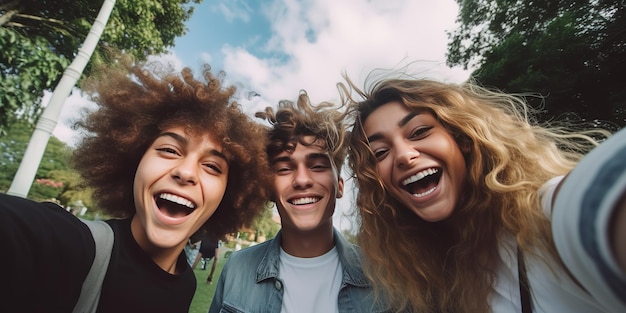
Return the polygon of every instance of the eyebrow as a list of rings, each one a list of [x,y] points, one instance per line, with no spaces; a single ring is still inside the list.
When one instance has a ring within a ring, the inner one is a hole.
[[[273,165],[277,163],[286,162],[290,162],[292,161],[291,157],[287,156],[283,156],[281,157],[277,157],[271,160],[271,165]]]
[[[179,134],[172,132],[164,132],[159,135],[159,137],[163,137],[167,136],[172,138],[178,142],[182,145],[187,146],[189,142],[188,141],[186,137],[182,136]],[[221,158],[228,164],[228,160],[225,155],[221,152],[215,149],[207,149],[207,154]]]
[[[425,111],[421,110],[416,110],[410,112],[400,120],[397,124],[398,127],[402,127],[409,123],[413,118],[423,113]],[[382,134],[378,133],[375,133],[368,137],[367,138],[368,142],[372,142],[383,138]]]
[[[312,153],[308,155],[307,155],[306,159],[308,160],[306,161],[317,160],[323,160],[330,161],[330,158],[328,154],[322,153]]]
[[[306,161],[319,160],[323,160],[330,161],[330,157],[327,154],[323,153],[311,153],[306,155],[305,160]],[[289,156],[281,156],[283,157],[278,157],[271,160],[271,165],[273,165],[277,163],[286,162],[294,162],[294,160]]]

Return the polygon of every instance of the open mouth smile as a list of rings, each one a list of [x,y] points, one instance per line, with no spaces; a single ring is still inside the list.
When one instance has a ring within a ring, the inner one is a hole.
[[[304,198],[300,198],[289,200],[288,201],[289,203],[295,205],[303,205],[315,203],[320,201],[322,199],[318,197],[302,197]]]
[[[401,182],[402,188],[412,195],[416,197],[423,197],[428,195],[435,191],[441,178],[442,173],[440,168],[427,168],[405,179]]]
[[[183,217],[189,215],[197,207],[196,204],[189,200],[180,196],[169,193],[160,193],[155,196],[155,201],[160,211],[167,215],[171,217]]]

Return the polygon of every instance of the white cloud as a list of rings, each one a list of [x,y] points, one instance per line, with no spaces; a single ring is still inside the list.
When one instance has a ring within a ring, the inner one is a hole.
[[[285,55],[280,58],[260,58],[250,53],[243,47],[225,46],[222,50],[224,57],[224,68],[230,77],[236,77],[259,93],[272,104],[283,98],[295,98],[299,89],[306,89],[314,101],[337,100],[336,83],[342,80],[341,74],[344,69],[353,80],[361,82],[370,71],[377,68],[394,68],[414,61],[411,68],[417,75],[446,81],[459,82],[467,79],[469,72],[459,69],[450,69],[444,64],[448,41],[446,32],[453,29],[458,7],[453,0],[440,1],[384,0],[346,0],[342,1],[324,0],[297,1],[291,0],[275,0],[264,8],[264,12],[272,23],[272,37],[264,48],[271,55]]]
[[[179,71],[183,69],[184,65],[182,61],[177,57],[175,53],[170,52],[158,55],[154,55],[148,56],[147,62],[156,62],[159,64],[167,65],[169,67],[168,70]]]
[[[206,52],[202,52],[200,55],[200,59],[203,64],[211,64],[213,60],[213,58],[210,54]]]
[[[228,22],[232,22],[239,19],[244,22],[248,22],[250,19],[250,13],[252,10],[246,2],[242,0],[222,0],[215,4],[210,7],[213,12],[219,12],[225,17]]]

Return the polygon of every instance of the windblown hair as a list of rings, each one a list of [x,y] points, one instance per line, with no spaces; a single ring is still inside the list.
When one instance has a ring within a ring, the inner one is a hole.
[[[295,104],[291,101],[284,100],[279,102],[278,110],[275,114],[272,107],[267,107],[265,111],[256,113],[256,117],[266,119],[272,126],[268,133],[269,140],[266,151],[270,160],[284,151],[294,149],[296,144],[308,146],[321,143],[326,149],[338,172],[340,172],[347,154],[346,128],[343,122],[345,117],[336,109],[332,103],[324,102],[317,105],[312,105],[306,91],[301,91]],[[312,141],[305,141],[304,136],[312,136],[316,139]]]
[[[265,128],[244,114],[237,103],[231,100],[235,92],[235,86],[222,86],[218,77],[214,76],[207,65],[204,69],[201,80],[194,78],[191,70],[186,68],[177,74],[158,63],[135,63],[127,56],[122,56],[102,67],[84,83],[84,89],[91,92],[98,108],[75,126],[84,131],[85,136],[75,151],[72,162],[89,186],[94,189],[94,197],[103,211],[117,217],[126,217],[135,214],[133,191],[134,177],[140,161],[148,148],[164,129],[182,126],[191,134],[211,134],[212,138],[221,144],[229,164],[228,182],[224,196],[216,211],[202,228],[211,235],[218,236],[235,231],[242,225],[247,225],[261,212],[268,197],[267,191],[262,187],[270,182],[271,175],[265,154]]]
[[[539,187],[553,177],[567,174],[584,154],[597,145],[593,135],[608,136],[607,132],[596,130],[575,132],[564,127],[540,126],[532,120],[533,112],[522,97],[489,90],[471,82],[458,85],[418,79],[385,79],[377,81],[366,91],[361,90],[346,76],[348,87],[341,85],[347,94],[355,92],[359,98],[348,95],[344,100],[354,115],[353,127],[349,141],[349,161],[359,192],[356,200],[361,223],[357,241],[365,253],[365,271],[375,284],[376,293],[385,295],[395,310],[417,312],[490,312],[489,301],[499,263],[498,244],[503,235],[511,234],[524,254],[534,254],[549,265],[563,266],[553,243],[549,221],[542,212],[537,194]],[[380,106],[397,100],[411,110],[425,110],[433,115],[453,137],[463,153],[467,169],[467,176],[463,192],[451,217],[443,222],[425,222],[388,193],[377,170],[377,161],[369,145],[362,126],[370,114]]]

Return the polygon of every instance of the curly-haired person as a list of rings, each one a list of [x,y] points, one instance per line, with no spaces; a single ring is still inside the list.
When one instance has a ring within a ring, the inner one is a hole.
[[[626,129],[599,145],[593,138],[601,139],[610,134],[600,130],[576,131],[549,125],[542,127],[533,122],[530,108],[522,97],[485,89],[472,82],[457,85],[422,79],[385,78],[375,81],[363,92],[346,77],[352,94],[347,100],[356,113],[350,140],[349,161],[358,189],[357,204],[361,219],[358,241],[364,252],[366,272],[379,292],[386,294],[395,311],[431,312],[624,312],[626,305],[626,266],[624,229],[626,224]]]
[[[195,275],[187,263],[183,250],[189,238],[200,230],[218,236],[235,231],[242,225],[250,223],[261,211],[268,196],[263,186],[267,184],[270,174],[264,152],[266,139],[263,127],[244,114],[233,99],[235,88],[222,85],[207,66],[198,79],[187,68],[176,74],[157,63],[139,63],[122,56],[96,72],[83,86],[92,93],[98,108],[77,124],[84,132],[84,138],[76,149],[73,159],[76,168],[90,187],[101,210],[116,218],[105,221],[114,232],[114,243],[97,308],[97,312],[188,312],[196,287]],[[52,203],[39,203],[17,197],[0,194],[0,242],[3,252],[0,264],[5,270],[2,281],[6,288],[0,297],[0,312],[71,312],[79,297],[81,287],[94,259],[94,240],[88,227],[63,208]]]

